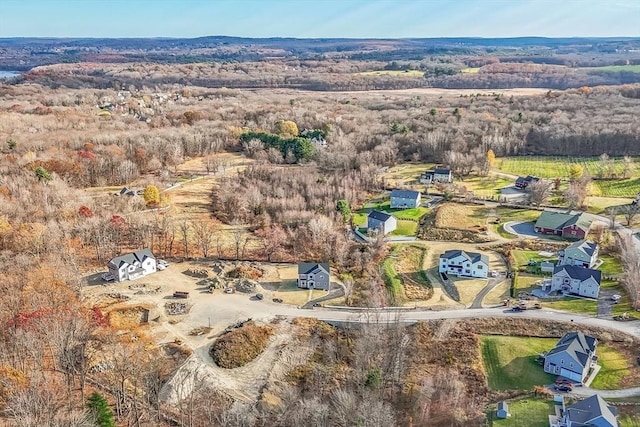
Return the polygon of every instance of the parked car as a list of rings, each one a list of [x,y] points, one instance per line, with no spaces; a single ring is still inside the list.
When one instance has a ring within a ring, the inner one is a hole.
[[[259,293],[255,295],[256,299],[261,300],[263,300],[264,297],[263,294]]]
[[[569,380],[559,377],[558,377],[555,382],[556,384],[560,385],[562,384],[571,386],[573,383]]]
[[[169,265],[169,264],[166,260],[160,259],[159,261],[158,259],[157,265],[162,265],[166,267],[170,266]]]
[[[114,281],[115,279],[115,277],[110,273],[105,273],[101,275],[102,280],[106,281],[107,282]]]
[[[555,390],[563,392],[568,392],[572,391],[572,387],[570,385],[564,384],[558,384],[554,386],[554,388]]]
[[[540,303],[534,303],[533,308],[536,309],[541,309],[542,307]]]
[[[491,271],[490,272],[490,276],[493,277],[498,277],[499,273],[497,270],[493,270]]]
[[[522,306],[515,306],[513,307],[512,307],[510,311],[515,312],[521,312],[526,310],[527,309],[520,307]]]
[[[166,269],[167,268],[166,265],[160,264],[157,265],[157,270],[162,271]]]
[[[273,298],[273,302],[278,303],[283,303],[283,299],[279,298]]]
[[[621,299],[621,295],[617,294],[615,294],[611,296],[611,300],[615,302],[617,302]]]
[[[229,294],[231,294],[235,292],[234,288],[228,287],[224,289],[224,293]]]

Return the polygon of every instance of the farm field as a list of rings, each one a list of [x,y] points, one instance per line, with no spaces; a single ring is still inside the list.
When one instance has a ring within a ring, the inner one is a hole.
[[[488,418],[492,427],[518,427],[522,426],[533,427],[549,427],[548,416],[554,414],[554,404],[552,400],[539,398],[531,399],[526,398],[509,403],[509,411],[511,415],[508,419],[497,419],[495,416],[496,405],[492,405]]]
[[[558,157],[550,157],[528,156],[526,157],[509,157],[501,158],[496,161],[496,171],[518,175],[534,175],[544,178],[568,178],[571,164],[580,164],[592,177],[597,177],[601,167],[600,158]],[[640,190],[640,176],[639,170],[640,162],[635,157],[633,166],[632,177],[627,179],[595,180],[592,184],[591,195],[596,196],[619,197],[634,197]],[[612,173],[621,177],[624,173],[624,166],[621,158],[613,159]]]
[[[544,373],[542,368],[534,359],[542,352],[552,348],[558,340],[551,338],[533,338],[502,336],[481,336],[481,350],[483,362],[487,375],[489,387],[493,390],[529,390],[536,385],[542,385],[551,383],[555,380],[554,376]]]

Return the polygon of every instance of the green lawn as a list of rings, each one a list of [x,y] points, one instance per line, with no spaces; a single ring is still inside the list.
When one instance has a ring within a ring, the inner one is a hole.
[[[589,67],[584,67],[580,69],[596,71],[617,72],[625,71],[623,72],[631,72],[640,73],[640,65],[609,65],[611,66]]]
[[[557,339],[501,336],[482,336],[481,341],[481,347],[483,362],[487,375],[489,387],[494,390],[511,390],[515,389],[530,390],[533,386],[554,383],[555,376],[544,373],[542,366],[536,363],[535,359],[541,352],[550,350],[557,343]]]
[[[475,196],[485,198],[491,198],[500,194],[500,189],[513,183],[513,180],[510,180],[493,176],[487,176],[483,177],[467,177],[458,183],[459,187],[464,187],[468,191],[473,192]]]
[[[543,279],[538,276],[529,276],[521,274],[518,274],[516,282],[515,287],[517,291],[523,291],[530,292],[536,287],[535,283]]]
[[[592,388],[610,390],[622,388],[621,382],[625,376],[629,376],[632,363],[620,353],[614,349],[605,345],[600,344],[595,352],[598,357],[598,364],[602,366],[591,385]]]
[[[397,220],[397,228],[390,234],[398,236],[415,236],[418,228],[418,221],[401,220]]]
[[[512,254],[515,260],[515,264],[514,269],[532,274],[543,275],[540,270],[540,268],[538,265],[534,266],[528,266],[529,260],[535,260],[538,264],[542,261],[554,261],[558,258],[554,257],[543,257],[538,254],[539,251],[517,250],[512,250]],[[546,274],[550,276],[552,274],[548,273]]]
[[[496,160],[496,169],[503,172],[518,175],[534,175],[544,178],[568,178],[571,165],[576,163],[582,165],[585,171],[590,173],[592,177],[597,177],[600,170],[600,160],[596,157],[581,158],[583,157],[520,156],[522,157],[505,157]],[[613,159],[613,166],[612,171],[618,176],[623,176],[623,164],[621,158]],[[634,178],[638,178],[640,161],[634,158],[635,168]],[[613,180],[609,181],[600,181],[600,183],[607,183],[614,184],[618,181]],[[609,196],[618,194],[607,193]]]
[[[511,416],[506,419],[497,419],[495,416],[496,405],[492,405],[488,418],[492,427],[549,427],[548,416],[555,413],[554,404],[552,400],[535,398],[531,399],[526,398],[508,403]]]
[[[543,302],[542,305],[553,309],[566,311],[590,315],[597,315],[597,300],[569,297],[565,297],[561,300],[547,302]]]
[[[378,196],[365,204],[365,207],[357,211],[352,214],[353,222],[356,226],[366,226],[368,212],[373,209],[386,212],[392,214],[397,220],[397,229],[391,233],[392,235],[407,236],[415,236],[418,226],[418,220],[430,210],[426,208],[421,207],[406,209],[391,209],[388,194]]]
[[[598,268],[601,271],[603,275],[608,276],[623,273],[623,268],[620,261],[617,257],[611,255],[605,254],[600,254],[599,257],[603,262]]]
[[[619,420],[620,427],[640,427],[640,413],[632,415],[628,414],[624,414],[620,415],[618,420]]]
[[[606,208],[613,206],[617,206],[630,204],[633,200],[632,198],[610,197],[590,196],[585,199],[585,203],[588,207],[588,211],[595,214],[600,214],[604,212]]]
[[[400,303],[403,296],[402,282],[396,271],[394,264],[394,254],[398,251],[394,249],[389,257],[385,259],[382,265],[383,269],[383,276],[386,288],[389,295],[390,301],[394,306]]]

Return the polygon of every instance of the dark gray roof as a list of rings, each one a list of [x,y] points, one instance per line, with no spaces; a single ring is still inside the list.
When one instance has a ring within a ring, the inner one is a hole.
[[[419,197],[420,196],[420,192],[411,190],[405,190],[395,189],[391,191],[391,197],[395,197],[411,199],[415,199]]]
[[[385,222],[393,215],[380,211],[373,210],[368,214],[368,218],[372,218],[381,221]]]
[[[135,252],[122,255],[114,258],[109,261],[109,264],[111,264],[118,268],[123,264],[121,263],[133,264],[137,261],[142,262],[146,256],[155,259],[155,257],[150,249],[146,248]]]
[[[571,332],[565,334],[556,345],[547,355],[547,357],[558,353],[565,352],[584,368],[585,368],[589,360],[589,353],[595,352],[597,340],[593,337],[584,335],[582,332]]]
[[[571,244],[565,250],[571,249],[575,249],[579,250],[587,255],[587,256],[591,257],[594,253],[598,246],[596,243],[585,240],[581,240]]]
[[[436,173],[434,174],[450,174],[451,170],[450,169],[442,168],[436,168],[434,172]]]
[[[446,250],[439,258],[451,259],[455,258],[461,255],[467,259],[471,262],[474,263],[480,260],[489,266],[489,259],[487,255],[472,252],[468,252],[461,250]]]
[[[323,269],[328,275],[330,271],[329,263],[311,263],[305,262],[303,263],[299,263],[298,266],[298,274],[308,274],[319,268]]]
[[[578,266],[563,265],[561,266],[556,266],[553,271],[553,275],[565,270],[570,278],[575,279],[582,281],[586,280],[590,277],[593,277],[599,285],[601,282],[601,278],[602,274],[600,270],[591,269]]]
[[[568,419],[573,423],[586,426],[597,425],[590,422],[601,416],[611,427],[617,427],[618,423],[616,417],[617,411],[614,407],[610,406],[598,395],[594,395],[567,407],[566,412]],[[605,426],[601,423],[598,423],[597,426]]]

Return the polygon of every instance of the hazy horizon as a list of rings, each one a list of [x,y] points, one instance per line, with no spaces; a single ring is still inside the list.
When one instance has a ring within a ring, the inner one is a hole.
[[[387,39],[428,38],[502,38],[535,37],[558,38],[640,37],[640,2],[628,0],[569,0],[561,2],[548,0],[460,0],[455,2],[444,0],[330,0],[320,1],[298,0],[209,0],[166,1],[114,0],[107,2],[96,0],[4,0],[0,5],[0,37],[85,38],[195,38],[219,35],[233,37],[260,38],[364,38]]]

